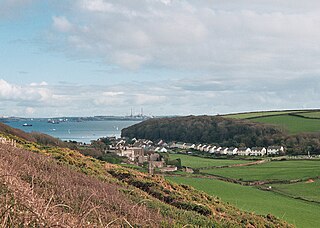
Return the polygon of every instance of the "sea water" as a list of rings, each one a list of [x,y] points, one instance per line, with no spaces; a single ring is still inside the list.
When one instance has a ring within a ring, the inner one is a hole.
[[[141,121],[127,121],[123,120],[119,121],[115,120],[97,121],[91,121],[75,122],[69,121],[65,122],[61,122],[57,124],[48,123],[47,121],[39,120],[33,120],[26,123],[33,126],[23,126],[26,122],[24,121],[18,121],[6,122],[6,124],[12,127],[20,129],[26,132],[39,132],[47,134],[60,139],[64,141],[69,141],[69,140],[86,143],[90,143],[91,140],[95,140],[102,137],[113,136],[120,137],[122,129],[130,126],[140,122]]]

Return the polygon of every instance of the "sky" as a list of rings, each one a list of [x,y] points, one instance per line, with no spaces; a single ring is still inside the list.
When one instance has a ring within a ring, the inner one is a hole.
[[[66,116],[129,115],[131,108],[136,115],[143,108],[146,115],[210,115],[262,110],[271,110],[319,108],[320,90],[320,1],[316,0],[301,1],[297,0],[142,0],[0,0],[0,116],[43,117]]]

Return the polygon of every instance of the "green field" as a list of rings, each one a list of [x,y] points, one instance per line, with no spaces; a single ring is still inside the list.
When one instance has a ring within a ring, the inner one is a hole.
[[[320,203],[320,180],[314,180],[316,181],[311,183],[307,182],[303,182],[292,184],[273,184],[272,186],[273,190],[293,197],[299,197],[306,200],[318,202]]]
[[[311,203],[295,199],[294,199],[271,192],[259,190],[253,187],[243,186],[226,182],[211,179],[199,178],[169,177],[167,178],[173,182],[186,184],[220,198],[224,201],[232,204],[241,209],[254,212],[258,214],[266,214],[270,213],[280,218],[284,219],[298,227],[311,227],[309,228],[319,227],[320,221],[319,213],[320,211],[320,205],[315,203]]]
[[[202,173],[212,174],[235,179],[239,179],[248,181],[263,180],[290,180],[301,179],[320,176],[320,160],[306,160],[300,161],[296,160],[294,161],[275,161],[259,165],[240,167],[225,168],[215,169],[201,170]]]
[[[195,156],[186,155],[182,154],[170,154],[169,158],[171,159],[171,160],[180,158],[181,160],[182,166],[185,166],[195,168],[201,168],[217,166],[221,166],[237,164],[241,164],[251,162],[253,161],[247,160],[239,160],[221,159],[217,159],[203,158]]]
[[[291,134],[299,133],[304,132],[316,132],[320,131],[320,118],[319,120],[315,119],[308,119],[300,117],[287,115],[278,115],[280,116],[264,117],[258,118],[253,120],[253,121],[263,123],[265,123],[277,125],[286,130]]]
[[[303,113],[299,113],[299,116],[302,116],[312,118],[319,118],[320,120],[320,111],[315,111],[313,112]]]
[[[257,112],[253,112],[234,114],[224,115],[224,117],[232,118],[237,119],[252,119],[252,121],[276,125],[283,129],[288,131],[288,133],[293,134],[304,132],[320,132],[320,111],[316,110],[297,110],[293,111],[275,111]],[[308,119],[303,117],[316,118],[318,119]],[[296,114],[299,116],[288,115],[290,114]]]
[[[261,112],[254,112],[242,113],[232,114],[224,115],[224,117],[227,117],[237,119],[246,119],[250,118],[263,117],[277,115],[282,115],[292,113],[299,113],[304,111],[263,111]]]

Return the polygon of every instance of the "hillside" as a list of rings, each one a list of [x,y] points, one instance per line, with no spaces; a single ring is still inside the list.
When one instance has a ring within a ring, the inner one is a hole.
[[[320,132],[292,134],[285,128],[278,125],[271,121],[267,123],[258,123],[261,118],[279,118],[277,116],[272,116],[260,117],[261,113],[256,118],[250,117],[250,119],[234,119],[229,117],[213,116],[194,116],[151,119],[129,127],[122,130],[122,136],[133,138],[144,138],[152,140],[178,141],[194,143],[217,144],[221,146],[230,147],[254,147],[258,146],[265,147],[275,145],[285,145],[287,154],[307,154],[308,152],[312,154],[320,154]],[[309,126],[318,127],[311,125],[306,125],[298,121],[297,126],[301,124],[305,127]],[[278,115],[280,119],[287,116],[283,113]],[[291,116],[291,118],[302,118],[304,117]],[[293,121],[291,127],[295,126]],[[313,120],[307,117],[306,120]]]
[[[162,139],[168,141],[178,141],[194,143],[215,143],[224,146],[239,146],[244,145],[250,147],[259,146],[263,146],[266,144],[279,144],[283,134],[281,130],[274,127],[263,124],[255,123],[245,120],[238,120],[214,116],[189,116],[185,117],[177,117],[171,118],[151,119],[129,127],[122,130],[122,136],[133,138],[144,138],[152,140]]]
[[[67,143],[48,135],[42,133],[36,132],[27,133],[19,129],[13,128],[5,124],[0,122],[0,133],[2,133],[12,135],[31,142],[39,143],[44,145],[57,146],[63,147],[74,148],[74,145]]]
[[[254,112],[231,114],[222,116],[225,117],[235,119],[246,119],[255,122],[263,123],[272,124],[279,127],[284,131],[286,131],[290,134],[320,132],[320,111],[315,109],[316,110],[297,110],[275,111]]]
[[[102,162],[82,155],[78,152],[65,148],[45,146],[15,136],[2,133],[0,136],[17,140],[17,148],[8,145],[0,144],[0,222],[3,227],[32,226],[36,227],[41,226],[48,227],[52,226],[91,227],[121,226],[162,227],[180,227],[186,225],[208,227],[236,227],[240,226],[251,227],[289,227],[289,225],[271,215],[261,216],[242,211],[228,204],[223,203],[220,199],[208,195],[185,185],[179,185],[166,181],[163,177],[157,176],[153,177],[133,170]]]

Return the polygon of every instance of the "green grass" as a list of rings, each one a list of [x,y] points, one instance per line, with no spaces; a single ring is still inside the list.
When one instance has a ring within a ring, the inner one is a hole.
[[[211,195],[218,196],[224,201],[228,202],[241,209],[259,214],[266,214],[270,213],[291,223],[297,226],[297,227],[310,228],[318,227],[320,223],[319,210],[320,212],[320,205],[286,197],[272,192],[262,191],[253,187],[243,186],[231,183],[210,179],[176,177],[175,177],[167,177],[170,180],[177,183],[190,185],[197,189],[205,192]]]
[[[241,160],[221,159],[217,159],[203,158],[195,156],[186,155],[182,154],[170,154],[170,158],[171,160],[180,158],[181,160],[182,166],[185,166],[195,168],[201,168],[217,166],[231,165],[236,164],[240,164],[252,162],[253,161],[247,160]]]
[[[314,112],[303,113],[299,113],[299,116],[302,116],[312,118],[319,118],[320,120],[320,111],[312,111]]]
[[[318,202],[320,203],[320,180],[316,180],[313,183],[303,182],[292,184],[276,184],[272,185],[273,190],[293,197],[299,197],[308,200]]]
[[[302,111],[262,111],[260,112],[250,112],[244,113],[230,114],[222,116],[225,117],[237,119],[245,119],[249,118],[264,117],[272,115],[282,115],[291,113],[295,113],[304,112]]]
[[[319,132],[320,130],[320,118],[319,120],[315,119],[308,119],[295,116],[285,115],[279,115],[281,116],[264,117],[258,118],[253,120],[253,121],[263,123],[265,123],[277,125],[284,129],[288,131],[288,133],[293,134],[305,132]]]
[[[203,173],[213,174],[235,179],[240,179],[249,181],[260,180],[292,180],[320,176],[320,160],[316,160],[308,161],[310,160],[303,161],[275,161],[259,165],[250,166],[244,167],[237,167],[216,169],[202,170],[200,171]]]

